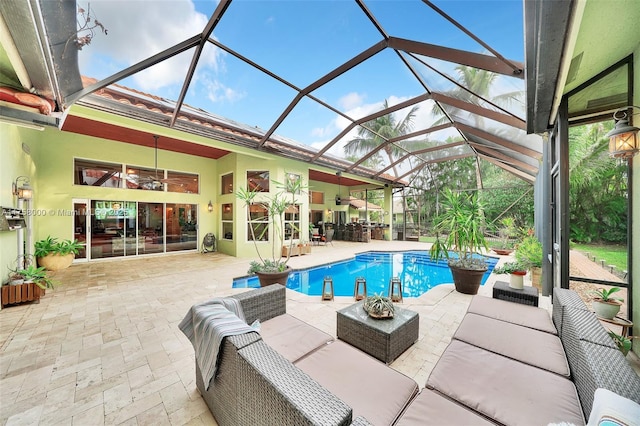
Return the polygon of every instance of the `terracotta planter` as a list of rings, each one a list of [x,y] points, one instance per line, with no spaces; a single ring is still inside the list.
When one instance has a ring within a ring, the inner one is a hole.
[[[506,249],[492,248],[492,251],[499,255],[508,255],[510,254],[515,250],[511,249]]]
[[[604,301],[600,299],[596,299],[592,301],[592,306],[597,316],[604,319],[613,319],[618,313],[621,307],[621,303],[616,301]]]
[[[42,257],[37,258],[38,265],[50,271],[56,271],[68,268],[72,263],[75,257],[76,256],[72,253],[66,255],[52,254]]]
[[[450,265],[450,270],[451,270],[456,291],[465,294],[475,295],[478,291],[484,274],[487,270],[487,267],[483,270],[476,270],[459,268]]]
[[[286,271],[282,272],[255,272],[258,277],[261,287],[266,287],[266,286],[278,283],[286,287],[288,276],[292,268],[287,267]]]

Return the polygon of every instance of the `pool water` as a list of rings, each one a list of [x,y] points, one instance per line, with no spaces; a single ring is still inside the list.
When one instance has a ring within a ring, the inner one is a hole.
[[[325,277],[330,276],[333,280],[335,296],[353,296],[356,277],[364,277],[367,285],[367,292],[370,296],[375,293],[387,295],[390,279],[394,277],[399,277],[402,283],[403,297],[417,297],[439,284],[454,282],[446,261],[432,262],[427,251],[382,252],[372,251],[358,254],[352,259],[295,271],[290,274],[286,287],[307,295],[320,296],[322,291],[322,285]],[[255,288],[259,287],[258,277],[253,276],[234,279],[232,288]],[[489,267],[482,279],[482,284],[484,284],[498,261],[498,258],[486,256]]]

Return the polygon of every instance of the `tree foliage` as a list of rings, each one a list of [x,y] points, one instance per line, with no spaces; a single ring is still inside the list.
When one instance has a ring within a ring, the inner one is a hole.
[[[569,135],[569,163],[570,173],[569,177],[570,195],[570,234],[573,241],[586,243],[593,242],[626,243],[627,231],[627,169],[625,163],[619,163],[609,157],[607,150],[609,140],[604,136],[612,127],[612,122],[606,122],[571,128]]]

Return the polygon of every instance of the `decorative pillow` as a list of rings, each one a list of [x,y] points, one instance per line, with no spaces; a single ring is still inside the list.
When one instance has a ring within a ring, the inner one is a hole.
[[[606,389],[602,388],[598,388],[594,395],[593,407],[588,420],[587,426],[625,426],[640,425],[640,405],[633,401]]]

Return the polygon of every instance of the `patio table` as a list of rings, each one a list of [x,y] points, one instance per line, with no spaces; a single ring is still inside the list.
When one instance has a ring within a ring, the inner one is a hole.
[[[393,319],[372,319],[363,308],[364,300],[337,311],[337,337],[355,347],[388,364],[394,360],[418,340],[419,324],[419,314],[396,305]]]

